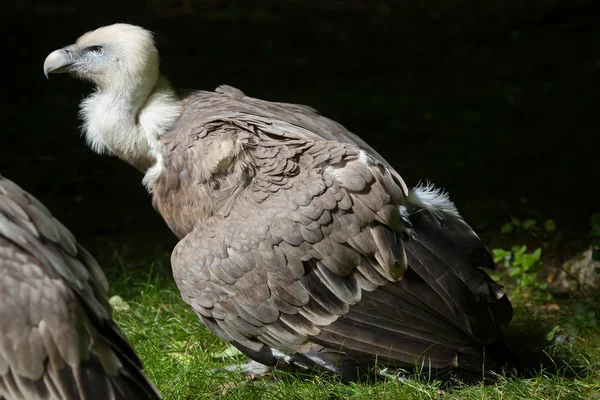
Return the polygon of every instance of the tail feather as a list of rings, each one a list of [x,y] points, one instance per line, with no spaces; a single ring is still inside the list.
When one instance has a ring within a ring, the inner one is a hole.
[[[412,224],[413,238],[404,241],[409,265],[444,301],[455,316],[464,323],[466,329],[477,340],[486,343],[493,341],[497,338],[500,325],[506,324],[512,319],[512,307],[503,291],[502,286],[493,281],[480,267],[485,266],[491,257],[478,237],[466,223],[457,217],[451,216],[441,219],[426,210],[412,214],[410,220]]]
[[[107,382],[105,386],[113,396],[115,400],[160,400],[161,396],[158,390],[142,371],[143,366],[141,361],[127,339],[116,324],[111,320],[101,330],[98,340],[103,342],[112,354],[117,357],[121,366],[116,375],[106,374],[106,369],[102,362],[102,356],[98,354],[89,362],[82,365],[80,375],[85,378],[92,388],[92,400],[98,398],[96,394],[97,388],[96,383]],[[101,377],[104,372],[105,378]]]
[[[330,349],[338,349],[351,359],[377,358],[369,365],[382,364],[389,369],[418,370],[423,374],[443,380],[459,379],[466,382],[478,381],[494,372],[499,372],[512,361],[500,327],[512,319],[512,308],[500,285],[494,282],[480,267],[489,265],[491,258],[482,242],[472,230],[459,216],[451,214],[435,215],[424,208],[410,215],[411,235],[398,240],[394,232],[386,228],[387,237],[406,250],[408,269],[400,282],[389,282],[371,292],[363,291],[361,301],[351,306],[348,312],[330,325],[320,327],[320,333],[310,338],[313,342]]]
[[[490,266],[491,258],[482,242],[457,213],[440,210],[433,212],[424,206],[404,218],[410,223],[409,234],[402,237],[401,230],[382,225],[378,227],[379,240],[385,240],[395,254],[406,254],[407,269],[399,282],[382,282],[362,291],[360,300],[352,304],[334,301],[335,297],[320,279],[311,279],[312,268],[303,282],[315,300],[333,300],[329,303],[344,311],[339,318],[318,325],[318,333],[308,336],[314,348],[302,354],[294,353],[288,355],[292,361],[310,367],[316,367],[341,375],[343,380],[354,380],[358,375],[375,373],[382,364],[389,372],[418,372],[429,377],[446,381],[457,379],[467,382],[481,381],[503,371],[513,360],[504,339],[501,327],[512,319],[512,307],[501,286],[493,281],[480,267]],[[255,351],[233,343],[247,355],[264,363],[275,364],[277,359],[265,348]],[[452,212],[448,202],[445,207]]]
[[[48,391],[58,393],[57,398],[68,400],[160,400],[161,396],[158,390],[142,371],[142,363],[127,339],[112,319],[107,321],[93,321],[96,329],[94,336],[90,341],[91,346],[88,359],[80,361],[78,365],[62,365],[52,362],[48,363],[46,376],[44,378]]]
[[[0,380],[0,400],[5,399],[4,395],[9,400],[23,400],[32,399],[49,400],[53,399],[74,400],[160,400],[160,395],[158,391],[135,366],[130,365],[125,361],[121,370],[116,375],[111,375],[106,372],[98,357],[92,356],[89,360],[72,367],[64,364],[61,368],[48,362],[48,368],[45,375],[40,379],[34,380],[16,375],[9,370]]]
[[[113,320],[99,320],[93,318],[94,314],[88,311],[89,322],[96,328],[96,335],[93,344],[90,360],[83,362],[76,369],[64,368],[63,373],[73,375],[82,400],[94,400],[102,398],[120,400],[160,400],[161,396],[158,390],[142,371],[143,367],[142,362],[132,346],[119,327]],[[120,365],[116,373],[107,372],[115,365]],[[85,302],[81,305],[85,308]],[[103,393],[105,397],[99,394]]]
[[[358,380],[368,375],[374,366],[372,356],[351,356],[341,352],[337,349],[331,349],[324,347],[317,351],[310,351],[303,354],[299,353],[295,353],[291,356],[295,363],[305,366],[309,369],[324,373],[340,376],[344,381],[349,382]]]
[[[88,361],[73,369],[68,367],[61,369],[58,374],[60,381],[65,383],[64,387],[75,382],[78,393],[78,397],[65,397],[68,399],[95,400],[106,399],[123,400],[161,400],[160,394],[153,384],[147,379],[135,365],[130,364],[129,360],[121,358],[122,366],[118,373],[114,375],[107,373],[99,358],[94,356]]]
[[[399,331],[405,330],[406,335],[418,329],[420,339],[427,340],[434,342],[442,338],[446,341],[458,345],[464,342],[468,336],[463,332],[456,330],[453,323],[437,313],[428,305],[406,291],[399,285],[387,284],[378,293],[369,292],[363,293],[363,299],[357,306],[352,308],[349,314],[358,320],[371,320],[374,325],[393,327]],[[378,314],[378,310],[386,310],[385,317]],[[427,290],[421,290],[420,293],[426,295]],[[390,310],[390,304],[395,306]],[[397,300],[403,298],[402,302]]]

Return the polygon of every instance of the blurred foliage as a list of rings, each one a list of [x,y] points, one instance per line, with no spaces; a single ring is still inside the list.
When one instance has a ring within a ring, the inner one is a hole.
[[[551,233],[555,231],[556,227],[556,222],[552,219],[547,219],[542,226],[539,226],[536,220],[529,218],[522,221],[518,217],[513,217],[510,222],[505,223],[500,230],[501,234],[508,234],[515,231],[519,233],[526,232]]]
[[[548,282],[541,279],[540,273],[544,270],[544,262],[542,258],[543,249],[552,250],[557,239],[556,226],[555,220],[544,216],[527,198],[521,197],[518,202],[521,207],[521,213],[528,216],[521,218],[513,215],[510,220],[504,223],[500,230],[500,234],[506,237],[506,242],[514,242],[507,248],[492,248],[493,261],[503,269],[493,274],[493,278],[504,281],[514,289],[514,293],[520,295],[515,298],[527,301],[550,301],[553,297],[548,291]],[[534,241],[537,245],[531,246],[517,242],[521,240],[526,241]],[[527,250],[530,246],[533,250]]]
[[[515,290],[518,299],[524,299],[528,301],[533,299],[546,301],[551,300],[552,296],[546,290],[548,286],[547,282],[543,282],[538,277],[538,273],[543,269],[542,250],[540,246],[532,252],[528,252],[526,245],[514,246],[509,250],[501,249],[493,249],[492,251],[494,262],[499,263],[505,269],[500,274],[505,273],[514,280]],[[502,279],[496,274],[496,279]]]

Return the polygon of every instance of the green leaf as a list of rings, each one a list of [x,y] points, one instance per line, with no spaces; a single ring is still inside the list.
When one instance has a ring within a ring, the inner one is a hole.
[[[509,276],[515,276],[521,273],[521,268],[514,268],[509,272]]]
[[[531,219],[525,219],[527,220],[523,221],[522,226],[523,229],[528,230],[534,227],[537,223],[535,220]]]
[[[521,220],[519,218],[515,217],[514,217],[511,219],[511,223],[515,226],[517,227],[521,226]]]
[[[546,339],[549,341],[552,341],[555,337],[557,332],[560,327],[559,325],[555,325],[552,330],[546,335]]]
[[[228,346],[224,351],[219,352],[211,353],[211,357],[214,358],[236,358],[244,355],[243,354],[243,353],[237,349],[237,348],[232,345]]]
[[[503,261],[507,261],[505,260],[510,257],[512,253],[509,251],[502,249],[498,248],[496,249],[492,249],[492,253],[495,264],[496,263]]]
[[[500,232],[502,233],[500,234],[507,234],[513,231],[513,225],[510,223],[505,223],[502,227]]]
[[[130,307],[120,296],[116,295],[114,295],[109,299],[109,303],[114,311],[118,312],[121,311],[127,311],[131,308]]]
[[[512,251],[515,253],[515,256],[519,256],[523,255],[526,251],[527,250],[527,246],[526,245],[522,245],[519,249],[519,247],[517,247],[516,251]]]
[[[545,223],[545,229],[547,232],[551,232],[555,231],[556,227],[555,221],[552,219],[548,219]]]

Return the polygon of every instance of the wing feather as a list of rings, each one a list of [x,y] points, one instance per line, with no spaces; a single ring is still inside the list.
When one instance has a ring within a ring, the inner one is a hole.
[[[131,346],[111,319],[111,310],[106,298],[108,286],[105,276],[97,263],[75,240],[72,234],[35,198],[7,179],[0,176],[0,397],[13,400],[38,399],[79,399],[83,400],[108,399],[160,399],[159,393],[141,372],[142,365]]]
[[[453,369],[476,361],[488,339],[502,339],[498,325],[510,319],[511,311],[502,305],[503,293],[477,266],[471,250],[484,246],[454,210],[450,213],[456,223],[443,225],[423,217],[433,211],[413,193],[389,164],[363,141],[338,124],[308,109],[249,98],[235,88],[222,87],[218,93],[198,92],[184,99],[184,113],[164,142],[186,143],[164,157],[163,175],[154,182],[154,205],[182,239],[172,254],[173,273],[184,300],[193,306],[217,336],[233,342],[247,355],[274,364],[273,350],[284,351],[295,361],[339,372],[324,354],[342,347],[344,370],[349,373],[352,362],[362,366],[384,358],[392,365],[410,369],[416,359],[427,360],[437,369]],[[179,179],[181,169],[192,171],[203,163],[214,164],[212,147],[235,136],[232,151],[216,169],[194,175],[187,183]],[[213,212],[222,206],[210,202],[223,200],[218,187],[242,186],[225,219]],[[245,312],[231,313],[221,305],[232,303]],[[199,215],[193,203],[197,200],[206,205]],[[431,215],[445,217],[445,211],[434,210]],[[170,181],[186,187],[181,190]]]

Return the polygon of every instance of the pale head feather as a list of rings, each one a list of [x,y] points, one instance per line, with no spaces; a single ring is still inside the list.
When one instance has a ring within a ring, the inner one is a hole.
[[[80,115],[84,122],[82,127],[88,143],[95,152],[115,154],[144,172],[154,164],[160,149],[159,137],[165,133],[181,113],[181,108],[174,91],[166,79],[159,74],[159,54],[154,42],[152,32],[138,26],[121,23],[102,27],[81,36],[76,42],[76,47],[81,49],[93,46],[102,46],[106,56],[97,61],[93,61],[94,65],[83,66],[76,74],[80,78],[92,81],[96,87],[97,91],[82,101]]]
[[[122,90],[142,83],[146,86],[155,84],[159,74],[159,55],[151,32],[141,27],[122,23],[117,23],[90,31],[78,38],[75,44],[76,48],[81,49],[93,46],[101,46],[107,50],[108,59],[103,65],[100,71],[85,71],[82,77],[90,79],[102,90]]]

